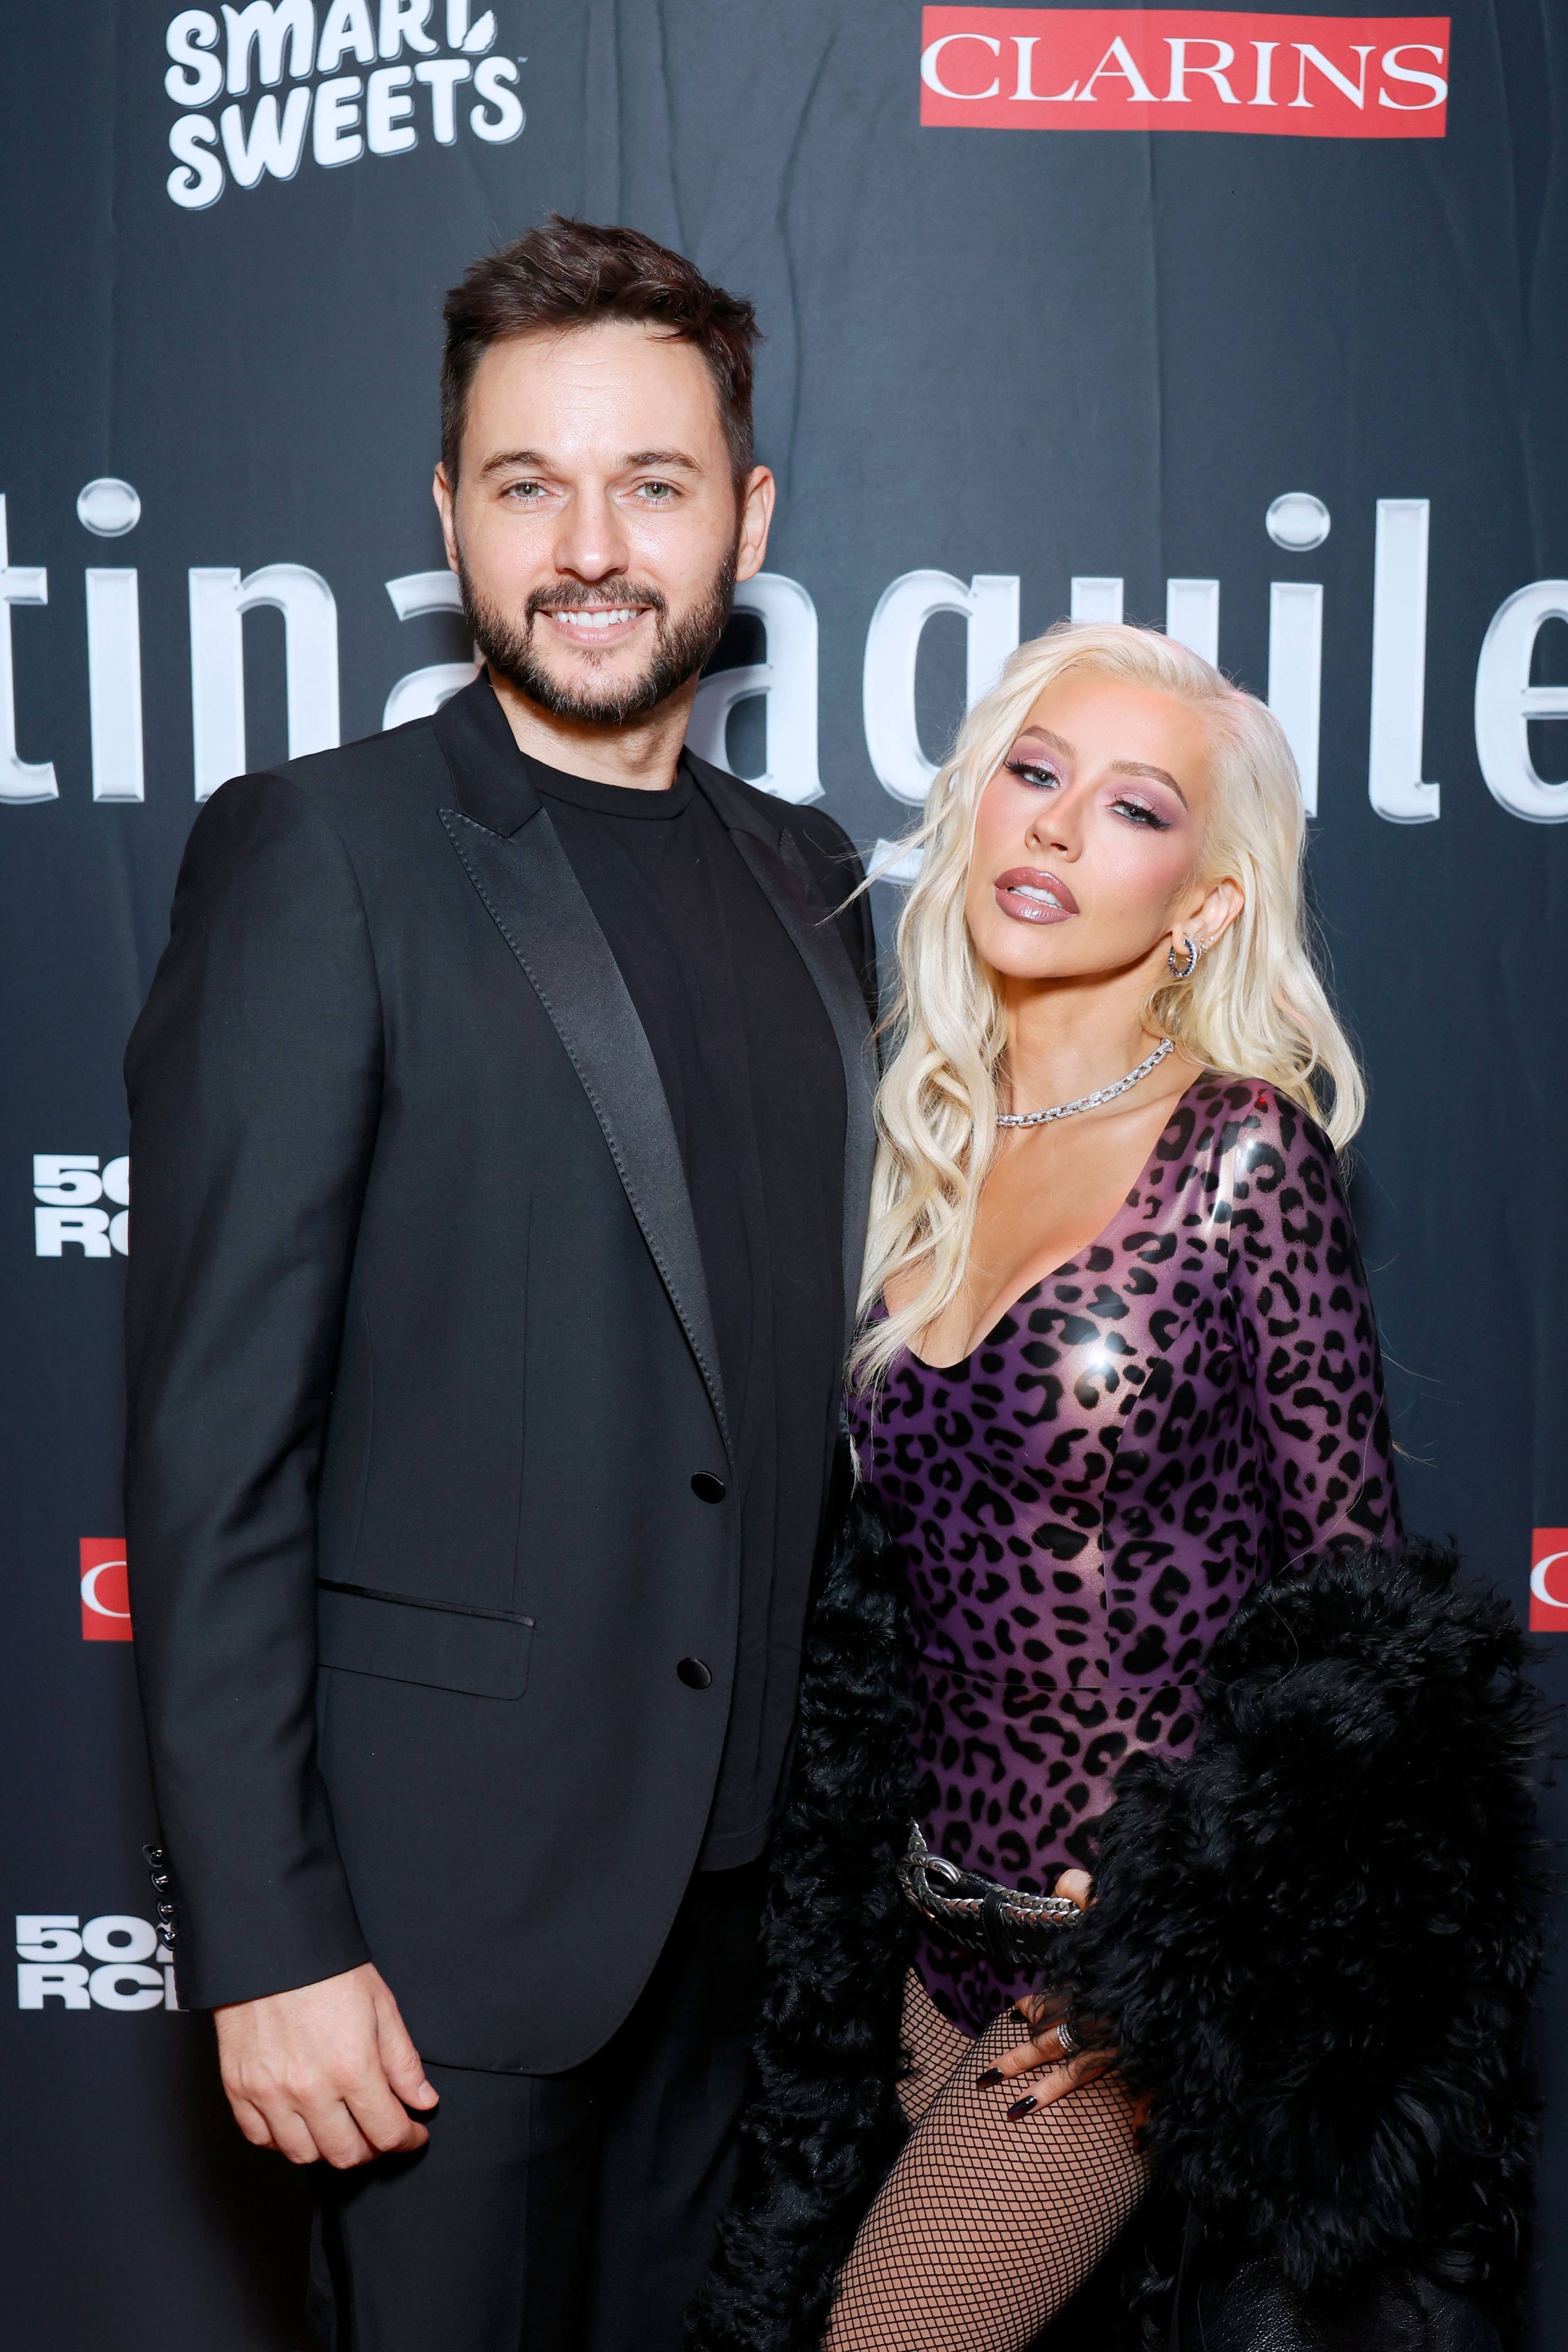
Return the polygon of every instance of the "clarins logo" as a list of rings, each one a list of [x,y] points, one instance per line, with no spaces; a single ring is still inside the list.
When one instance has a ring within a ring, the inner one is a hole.
[[[489,7],[472,20],[470,0],[329,0],[318,10],[312,0],[248,0],[248,5],[184,9],[167,25],[165,91],[180,111],[169,132],[168,196],[184,210],[205,209],[232,184],[251,191],[268,177],[290,181],[306,159],[325,169],[411,152],[426,139],[451,147],[463,132],[490,145],[511,142],[524,131],[525,112],[517,92],[521,59],[489,54],[497,38],[496,17]]]
[[[1568,1528],[1544,1528],[1532,1530],[1529,1620],[1530,1631],[1541,1633],[1568,1633]]]
[[[923,125],[1048,130],[1207,131],[1309,137],[1428,138],[1446,134],[1450,23],[1447,17],[1344,17],[1181,9],[1035,9],[927,6],[922,22],[921,120]]]

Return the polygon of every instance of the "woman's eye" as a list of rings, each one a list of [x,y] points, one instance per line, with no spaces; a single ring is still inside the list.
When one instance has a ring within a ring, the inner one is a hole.
[[[1123,795],[1112,801],[1112,809],[1132,823],[1155,829],[1168,829],[1168,822],[1148,804]]]
[[[1036,789],[1059,785],[1059,779],[1053,769],[1037,762],[1010,759],[1005,763],[1010,772]]]

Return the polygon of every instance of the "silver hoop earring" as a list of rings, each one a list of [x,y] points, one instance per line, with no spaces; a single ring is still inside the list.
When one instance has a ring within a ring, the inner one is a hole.
[[[1205,943],[1194,940],[1190,936],[1183,934],[1187,959],[1184,966],[1177,966],[1173,948],[1168,949],[1167,957],[1168,969],[1173,978],[1178,981],[1186,981],[1192,978],[1205,951]]]

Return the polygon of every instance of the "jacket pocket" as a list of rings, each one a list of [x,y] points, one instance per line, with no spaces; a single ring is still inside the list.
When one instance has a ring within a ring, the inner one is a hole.
[[[318,1664],[321,1666],[493,1698],[517,1699],[526,1691],[534,1619],[514,1612],[490,1612],[394,1593],[364,1586],[323,1580],[318,1582]]]

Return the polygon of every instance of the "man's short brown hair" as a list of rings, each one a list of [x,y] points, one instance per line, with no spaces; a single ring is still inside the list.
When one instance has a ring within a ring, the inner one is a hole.
[[[492,343],[542,330],[577,328],[610,319],[645,323],[699,348],[712,378],[737,485],[752,468],[753,350],[759,335],[752,304],[710,284],[686,258],[628,227],[599,227],[555,214],[506,247],[475,261],[446,299],[443,313],[447,331],[441,373],[441,453],[449,481],[455,483],[468,391],[479,361]]]

